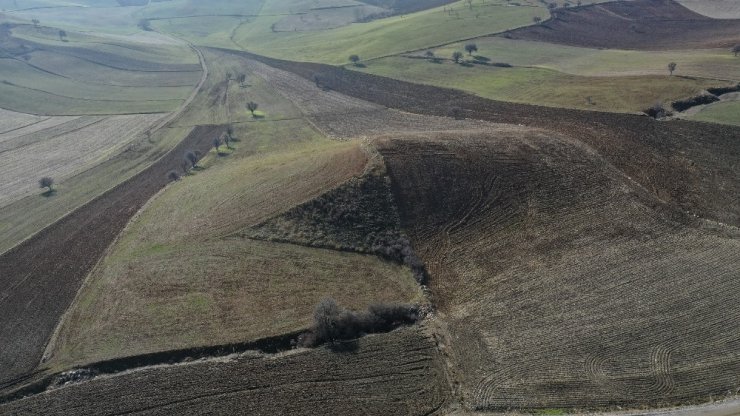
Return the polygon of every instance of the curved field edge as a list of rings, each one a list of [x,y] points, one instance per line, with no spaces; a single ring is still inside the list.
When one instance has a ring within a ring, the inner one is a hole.
[[[327,295],[353,309],[362,309],[375,302],[408,302],[421,300],[422,294],[408,270],[372,256],[280,243],[221,237],[264,220],[327,191],[362,173],[367,162],[358,142],[349,143],[318,141],[256,159],[217,161],[198,173],[170,186],[141,213],[91,275],[65,319],[48,364],[58,368],[120,356],[141,354],[176,347],[230,343],[293,331],[309,325],[312,307]]]
[[[61,181],[57,181],[57,186],[62,188],[62,192],[58,192],[39,205],[40,195],[30,196],[5,207],[0,212],[0,253],[4,253],[85,204],[139,173],[162,157],[176,146],[178,142],[188,135],[192,127],[175,127],[171,126],[176,119],[180,118],[203,88],[209,75],[209,70],[201,51],[193,48],[200,61],[202,70],[200,80],[187,98],[177,110],[164,116],[148,128],[149,135],[139,138],[122,152],[83,172]]]

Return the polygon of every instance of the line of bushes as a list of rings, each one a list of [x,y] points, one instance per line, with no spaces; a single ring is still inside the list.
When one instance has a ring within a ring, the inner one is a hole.
[[[325,298],[314,309],[314,323],[311,329],[298,337],[298,345],[304,347],[314,347],[326,343],[332,344],[342,341],[354,340],[366,334],[388,332],[400,326],[416,323],[420,318],[420,311],[418,306],[405,304],[390,304],[382,303],[370,305],[367,311],[352,311],[341,308],[332,298]]]
[[[719,101],[718,97],[712,94],[701,94],[699,95],[681,100],[673,101],[671,104],[672,108],[678,111],[684,111],[694,106],[710,104],[714,102]]]

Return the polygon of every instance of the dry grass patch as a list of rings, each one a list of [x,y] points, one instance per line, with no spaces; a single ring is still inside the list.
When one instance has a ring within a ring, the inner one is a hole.
[[[256,224],[317,196],[362,173],[368,158],[357,142],[342,143],[322,140],[293,146],[292,150],[268,155],[227,160],[209,154],[202,163],[203,169],[172,185],[154,200],[129,227],[110,253],[92,273],[64,322],[52,356],[52,364],[55,368],[109,358],[171,349],[251,340],[308,327],[313,306],[326,295],[351,308],[360,309],[379,301],[420,301],[421,293],[409,270],[372,256],[237,238],[220,238],[247,226]]]

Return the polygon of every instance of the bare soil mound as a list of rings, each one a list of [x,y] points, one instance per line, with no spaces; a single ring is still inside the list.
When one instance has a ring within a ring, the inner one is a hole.
[[[740,20],[727,19],[717,20],[698,14],[671,0],[638,0],[634,1],[618,1],[570,9],[560,9],[553,11],[551,19],[541,24],[510,31],[506,36],[511,38],[541,41],[587,47],[648,50],[671,49],[719,48],[730,48],[740,41]]]
[[[145,204],[147,200],[168,183],[167,172],[179,168],[185,149],[191,149],[205,152],[210,148],[212,137],[224,130],[220,126],[204,126],[195,128],[180,144],[154,164],[134,177],[88,203],[28,240],[0,256],[0,352],[0,389],[19,381],[19,377],[29,373],[37,367],[46,343],[58,321],[75,296],[83,279],[132,216]]]
[[[67,415],[73,409],[80,414],[112,415],[125,413],[194,415],[198,414],[303,415],[431,415],[447,401],[445,380],[441,361],[432,341],[416,326],[389,333],[362,338],[346,352],[335,352],[326,348],[298,351],[282,355],[264,356],[255,353],[233,356],[181,365],[152,367],[69,385],[37,395],[0,406],[0,413],[7,414]]]
[[[377,142],[392,178],[402,222],[429,272],[433,296],[448,323],[466,403],[476,410],[561,407],[569,408],[673,404],[736,390],[740,360],[735,352],[740,345],[740,309],[735,306],[740,274],[740,233],[735,229],[706,230],[691,218],[682,218],[628,178],[597,153],[576,140],[535,132],[522,136],[483,136],[466,134],[388,138]]]

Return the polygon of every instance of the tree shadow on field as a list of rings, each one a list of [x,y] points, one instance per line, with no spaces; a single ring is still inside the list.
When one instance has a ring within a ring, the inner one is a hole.
[[[48,198],[53,196],[57,193],[56,189],[51,189],[41,193],[41,196]]]
[[[486,62],[486,63],[491,61],[491,59],[487,57],[480,55],[474,55],[473,57],[475,61],[480,62]]]
[[[218,157],[223,157],[228,156],[232,153],[226,152],[218,151],[220,152],[217,152]]]
[[[353,340],[339,341],[332,342],[327,345],[330,351],[337,353],[353,353],[359,351],[359,343],[357,339]]]
[[[469,62],[463,62],[459,63],[460,66],[469,68],[470,67],[474,67],[474,64]]]

